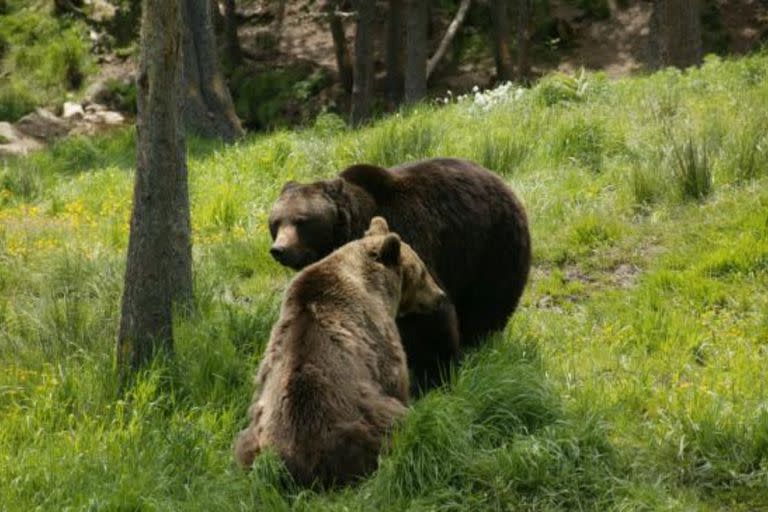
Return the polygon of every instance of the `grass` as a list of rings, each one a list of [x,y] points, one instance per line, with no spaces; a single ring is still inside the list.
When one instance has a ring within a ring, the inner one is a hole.
[[[0,77],[0,121],[14,121],[38,107],[62,102],[77,95],[85,83],[87,78],[95,69],[94,59],[90,52],[90,44],[87,38],[88,30],[84,23],[67,17],[55,17],[52,12],[53,8],[49,2],[10,0],[0,17]]]
[[[761,510],[768,507],[768,178],[765,120],[768,114],[768,55],[729,61],[709,59],[699,71],[671,71],[613,82],[596,75],[549,79],[509,101],[478,109],[469,101],[441,108],[424,105],[353,132],[332,116],[322,116],[307,130],[254,137],[229,147],[192,139],[189,143],[197,312],[176,322],[176,361],[147,371],[126,397],[116,396],[113,354],[127,240],[134,153],[131,130],[96,139],[70,139],[28,158],[6,160],[0,170],[0,509],[5,510],[613,510]],[[432,155],[464,156],[491,164],[520,194],[529,212],[534,242],[534,270],[521,306],[509,325],[451,374],[449,384],[415,402],[376,474],[356,487],[327,493],[294,487],[276,458],[264,455],[248,475],[234,468],[230,444],[245,421],[253,373],[278,312],[281,293],[291,273],[269,260],[266,214],[285,180],[327,178],[354,161],[388,165]]]

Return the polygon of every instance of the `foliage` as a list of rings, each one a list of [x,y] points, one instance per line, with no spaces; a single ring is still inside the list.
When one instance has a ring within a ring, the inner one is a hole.
[[[0,76],[8,77],[0,80],[0,120],[13,121],[27,113],[37,106],[60,100],[70,94],[78,91],[94,68],[90,47],[85,37],[87,32],[81,22],[65,18],[54,18],[48,8],[34,3],[12,3],[7,13],[0,16],[0,38],[3,42],[4,51],[0,57]]]
[[[301,110],[301,106],[314,94],[327,83],[328,77],[322,72],[317,71],[311,72],[301,66],[295,66],[282,69],[268,70],[254,76],[243,67],[233,73],[230,85],[237,114],[246,126],[252,129],[266,130],[283,127],[291,118],[295,119]]]
[[[768,507],[768,396],[764,385],[768,338],[768,189],[766,136],[768,55],[730,61],[709,59],[701,69],[608,82],[586,72],[578,78],[591,94],[541,102],[545,83],[488,109],[473,108],[471,99],[442,107],[421,105],[355,132],[327,113],[305,132],[256,136],[229,147],[193,139],[189,143],[197,312],[176,322],[176,360],[172,367],[149,369],[122,400],[116,396],[113,357],[127,239],[134,160],[133,133],[127,130],[99,139],[69,139],[26,159],[7,160],[0,170],[0,501],[3,509],[332,510],[762,510]],[[448,385],[414,401],[377,473],[353,488],[324,493],[294,487],[278,459],[266,454],[249,474],[234,469],[231,442],[244,423],[252,389],[251,379],[277,315],[281,294],[291,274],[269,258],[266,213],[285,180],[329,177],[348,164],[364,160],[385,165],[434,155],[469,157],[486,162],[516,189],[526,204],[534,237],[534,270],[520,309],[508,326],[451,373]]]

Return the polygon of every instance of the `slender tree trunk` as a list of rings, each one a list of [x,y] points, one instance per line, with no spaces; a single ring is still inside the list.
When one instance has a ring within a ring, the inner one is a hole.
[[[386,71],[387,97],[390,107],[394,109],[402,100],[404,76],[403,75],[403,37],[404,33],[403,28],[403,0],[390,0],[389,4],[386,49]]]
[[[517,33],[517,58],[518,76],[521,82],[529,82],[531,77],[530,49],[532,30],[532,13],[533,9],[532,0],[518,0]]]
[[[651,62],[653,67],[673,66],[683,68],[701,64],[702,60],[701,0],[656,0],[651,20],[651,36],[650,40]]]
[[[226,141],[231,141],[243,135],[243,129],[235,112],[233,103],[227,86],[219,69],[216,44],[211,19],[210,4],[209,0],[183,0],[184,42],[184,83],[186,98],[184,113],[186,127],[191,131],[207,138],[220,138]]]
[[[370,114],[370,107],[373,85],[373,59],[374,55],[373,36],[373,28],[375,13],[375,0],[356,0],[357,14],[357,24],[355,38],[355,59],[351,114],[351,121],[353,125],[358,125],[367,119]]]
[[[513,60],[509,45],[510,27],[508,8],[508,4],[509,0],[490,0],[491,15],[493,26],[493,32],[492,36],[495,61],[497,72],[497,82],[503,82],[513,79]]]
[[[137,88],[137,165],[121,317],[117,342],[117,359],[121,382],[125,383],[132,373],[149,362],[158,353],[171,353],[173,349],[172,322],[172,307],[174,303],[190,301],[192,296],[191,247],[185,140],[182,119],[183,96],[182,88],[182,40],[180,0],[144,0],[141,27],[141,50]]]
[[[468,11],[471,4],[471,0],[462,0],[460,5],[454,18],[450,24],[443,38],[442,38],[434,55],[428,60],[426,74],[428,80],[447,51],[452,41],[459,29]]]
[[[334,49],[339,77],[340,82],[345,92],[352,93],[353,79],[352,61],[346,39],[346,36],[342,19],[337,13],[339,6],[339,0],[327,0],[325,6],[326,13],[328,20],[334,45]]]
[[[223,5],[224,9],[223,16],[224,25],[223,29],[225,42],[224,49],[226,64],[230,69],[237,67],[242,63],[243,56],[238,35],[238,24],[236,14],[236,9],[235,0],[224,0]]]
[[[406,0],[406,18],[406,58],[405,81],[405,103],[416,103],[426,97],[427,87],[427,63],[428,51],[427,46],[428,0]]]

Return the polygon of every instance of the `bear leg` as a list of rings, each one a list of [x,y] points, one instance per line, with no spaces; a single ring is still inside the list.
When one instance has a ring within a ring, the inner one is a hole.
[[[457,361],[459,354],[459,328],[456,310],[453,304],[448,303],[438,311],[427,314],[411,314],[398,318],[397,323],[408,362],[408,367],[413,373],[413,378],[411,383],[412,391],[418,396],[443,383],[444,378],[451,364]]]

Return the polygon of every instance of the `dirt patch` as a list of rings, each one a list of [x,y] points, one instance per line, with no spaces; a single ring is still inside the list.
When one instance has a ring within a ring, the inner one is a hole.
[[[614,286],[622,288],[629,288],[635,285],[641,272],[640,268],[633,264],[623,263],[616,267],[609,275],[609,280]]]
[[[649,2],[635,2],[623,9],[614,8],[609,19],[598,21],[590,21],[574,19],[570,21],[574,29],[576,45],[575,51],[565,57],[558,67],[562,71],[571,73],[582,67],[594,70],[602,70],[612,77],[626,76],[643,68],[647,59],[649,24],[652,8]]]

